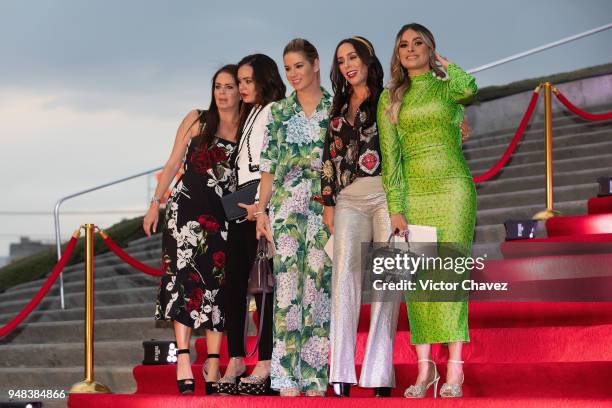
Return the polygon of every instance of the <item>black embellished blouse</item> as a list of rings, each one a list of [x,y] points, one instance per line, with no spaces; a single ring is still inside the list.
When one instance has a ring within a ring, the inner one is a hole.
[[[323,155],[323,165],[321,191],[324,205],[335,206],[336,195],[344,188],[350,185],[358,177],[380,176],[381,172],[381,153],[379,143],[379,138],[376,121],[369,121],[364,107],[365,101],[357,111],[353,127],[347,120],[348,104],[343,107],[340,115],[331,119],[327,130]],[[370,126],[365,127],[361,124],[372,122]]]

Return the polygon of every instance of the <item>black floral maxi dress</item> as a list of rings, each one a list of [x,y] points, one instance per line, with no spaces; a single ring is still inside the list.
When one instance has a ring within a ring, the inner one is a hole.
[[[162,267],[165,273],[161,279],[155,313],[156,320],[175,320],[189,327],[222,331],[224,327],[223,294],[227,232],[228,226],[220,198],[235,189],[235,182],[229,159],[235,147],[235,143],[216,137],[209,145],[201,145],[200,136],[192,139],[186,155],[185,172],[173,188],[166,206],[166,223],[162,237]]]

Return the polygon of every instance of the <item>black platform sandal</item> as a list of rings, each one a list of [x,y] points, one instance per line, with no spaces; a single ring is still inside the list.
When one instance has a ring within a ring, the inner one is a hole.
[[[208,354],[207,358],[203,366],[203,374],[205,382],[205,385],[206,395],[211,395],[218,394],[218,381],[210,381],[206,378],[208,377],[207,366],[208,359],[214,358],[219,359],[220,355],[215,353],[212,353]]]
[[[220,380],[216,382],[217,392],[220,395],[229,396],[233,396],[238,395],[238,385],[240,381],[245,375],[246,368],[244,365],[242,372],[234,376],[223,376]],[[240,357],[231,357],[234,358],[242,358]]]
[[[238,393],[242,395],[248,395],[257,396],[270,395],[271,387],[271,381],[269,376],[264,377],[256,375],[251,375],[244,378],[238,383]]]
[[[195,390],[195,383],[194,378],[189,378],[185,379],[177,380],[177,386],[180,394],[186,395],[187,394],[193,394]],[[190,354],[190,350],[188,349],[178,349],[176,353],[177,355],[182,354]],[[178,368],[178,362],[177,364],[177,370]]]

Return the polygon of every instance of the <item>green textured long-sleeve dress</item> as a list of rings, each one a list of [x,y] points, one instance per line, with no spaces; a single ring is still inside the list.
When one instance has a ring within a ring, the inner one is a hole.
[[[476,193],[474,183],[462,151],[460,126],[463,120],[464,107],[461,103],[470,99],[477,91],[475,79],[455,65],[449,64],[447,79],[441,79],[428,72],[412,77],[409,90],[405,93],[399,113],[397,124],[391,122],[386,112],[390,104],[389,90],[385,89],[379,100],[377,121],[379,130],[382,158],[382,177],[390,214],[404,213],[409,224],[433,226],[437,228],[438,243],[457,243],[463,256],[470,256],[476,217]],[[416,302],[407,299],[408,312],[412,344],[444,343],[458,341],[469,341],[467,300],[455,302]]]

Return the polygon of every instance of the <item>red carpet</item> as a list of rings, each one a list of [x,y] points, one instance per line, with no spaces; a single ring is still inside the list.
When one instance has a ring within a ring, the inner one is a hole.
[[[81,395],[71,395],[68,406],[72,408],[85,407],[108,408],[130,407],[135,408],[237,408],[277,408],[290,406],[292,408],[310,408],[314,406],[324,408],[373,408],[384,404],[384,408],[404,408],[408,406],[423,408],[450,407],[457,408],[540,408],[544,407],[561,408],[591,407],[596,408],[612,407],[612,399],[591,397],[583,398],[572,397],[552,398],[541,397],[525,398],[490,398],[486,397],[476,398],[467,397],[460,399],[448,400],[427,398],[419,400],[407,400],[403,398],[390,398],[382,400],[375,400],[371,398],[321,398],[317,399],[302,397],[289,399],[276,397],[222,397],[135,395]]]
[[[372,390],[353,387],[350,399],[327,398],[321,399],[291,398],[291,406],[305,406],[364,407],[371,408],[384,403],[386,407],[414,404],[420,407],[432,406],[507,407],[515,404],[519,407],[612,406],[612,346],[612,303],[536,303],[470,302],[470,343],[464,346],[465,372],[464,399],[451,401],[427,399],[409,402],[400,396],[416,375],[416,360],[413,349],[409,344],[405,310],[402,305],[400,329],[397,336],[394,358],[397,384],[393,392],[395,398],[371,400]],[[288,399],[277,397],[205,397],[201,369],[206,353],[204,339],[196,341],[197,359],[193,369],[196,379],[196,397],[177,396],[174,366],[136,366],[133,372],[138,385],[137,393],[133,395],[70,395],[69,406],[90,408],[107,407],[257,407],[284,408]],[[369,307],[363,305],[355,354],[357,362],[361,361],[365,344]],[[444,379],[447,348],[437,344],[434,348],[434,357]],[[228,362],[226,355],[222,360],[224,365]],[[257,360],[249,359],[249,367]]]
[[[394,357],[396,384],[391,398],[374,400],[372,390],[353,387],[350,398],[332,398],[330,389],[326,398],[235,397],[204,396],[204,381],[201,370],[207,353],[204,338],[196,341],[196,360],[192,367],[196,382],[196,396],[178,396],[175,379],[175,366],[136,366],[133,371],[138,391],[132,395],[98,395],[76,394],[69,397],[69,407],[78,408],[134,407],[139,408],[193,407],[246,408],[264,407],[271,408],[302,407],[390,408],[411,406],[426,407],[480,407],[484,408],[529,407],[612,407],[612,302],[530,302],[476,301],[472,295],[469,307],[470,342],[464,346],[465,374],[464,399],[431,399],[431,389],[426,399],[414,400],[402,398],[403,390],[415,379],[417,370],[415,353],[409,342],[410,337],[405,304],[401,308]],[[514,258],[501,261],[489,261],[482,277],[494,281],[511,281],[530,299],[543,293],[556,294],[561,298],[572,293],[583,293],[585,298],[596,296],[612,298],[612,252],[608,249],[612,243],[612,214],[598,214],[580,217],[555,217],[546,222],[550,238],[523,242],[509,242],[502,245],[503,255]],[[369,323],[370,307],[362,305],[355,352],[358,374],[361,367]],[[443,383],[448,349],[443,345],[434,345],[433,352]],[[572,255],[576,241],[584,242],[580,250],[587,255]],[[222,366],[228,363],[225,338],[222,347]],[[252,368],[257,358],[247,358],[247,365]]]
[[[471,302],[470,307],[470,343],[465,345],[464,353],[466,381],[464,385],[465,398],[460,406],[507,406],[514,397],[521,406],[604,406],[612,401],[612,389],[609,384],[612,373],[612,349],[608,345],[612,337],[612,303],[515,303]],[[155,396],[155,403],[173,403],[202,404],[209,406],[241,407],[270,406],[284,403],[285,399],[275,398],[224,398],[203,396],[176,400],[175,366],[137,366],[134,371],[138,386],[136,402],[152,406],[153,401],[144,396]],[[396,369],[396,386],[394,396],[399,397],[416,375],[416,359],[413,348],[409,344],[405,310],[402,305],[400,330],[397,336],[394,358]],[[368,323],[369,307],[363,305],[355,354],[359,372],[367,335],[365,331]],[[199,394],[203,394],[202,363],[206,355],[205,340],[196,341],[197,361],[193,366]],[[352,391],[353,406],[371,403],[372,390],[355,387]],[[434,348],[434,357],[444,379],[447,349],[437,344]],[[346,399],[316,399],[316,406],[347,404]],[[446,401],[420,400],[418,406],[437,406],[451,403]],[[404,404],[409,403],[401,398],[384,400],[385,405]],[[305,403],[301,398],[292,402],[292,407]],[[96,399],[95,407],[104,406],[101,400]],[[248,366],[253,365],[257,359],[251,358]]]

